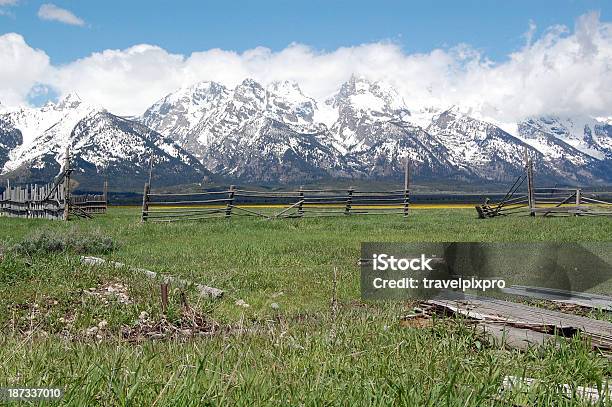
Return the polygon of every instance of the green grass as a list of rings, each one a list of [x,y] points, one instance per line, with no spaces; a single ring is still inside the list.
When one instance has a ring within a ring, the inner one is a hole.
[[[338,218],[269,221],[247,218],[168,224],[139,224],[138,209],[119,208],[91,221],[61,222],[0,218],[3,246],[10,247],[44,229],[53,235],[93,233],[112,237],[116,250],[100,256],[224,289],[227,295],[221,300],[203,300],[190,291],[186,294],[191,307],[221,328],[213,335],[195,339],[146,340],[135,343],[122,339],[121,328],[134,326],[144,310],[154,322],[161,319],[158,283],[123,269],[80,265],[74,246],[55,253],[6,253],[0,267],[0,314],[0,386],[22,387],[59,386],[66,389],[65,405],[279,405],[497,405],[513,402],[534,405],[580,405],[579,399],[568,399],[558,394],[549,378],[557,383],[596,386],[612,377],[612,366],[579,339],[521,353],[492,346],[464,320],[438,319],[431,328],[403,328],[398,321],[413,308],[409,303],[364,303],[360,301],[358,261],[361,241],[411,242],[487,241],[611,241],[612,218],[536,218],[520,217],[478,220],[474,210],[413,210],[409,218],[384,217]],[[498,393],[504,375],[524,376],[545,379],[542,387],[526,395]],[[131,300],[128,304],[83,293],[90,288],[98,289],[109,283],[123,283]],[[168,321],[181,320],[180,292],[171,286]],[[338,313],[330,310],[333,268],[338,269]],[[108,324],[95,336],[85,332],[102,321]],[[234,304],[240,299],[251,305],[247,309]]]

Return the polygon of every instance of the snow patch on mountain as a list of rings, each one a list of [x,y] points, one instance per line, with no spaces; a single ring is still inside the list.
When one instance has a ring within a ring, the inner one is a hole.
[[[561,118],[557,116],[543,116],[545,117],[533,118],[524,121],[519,124],[519,135],[528,143],[541,148],[540,138],[535,135],[543,133],[551,136],[571,146],[581,152],[600,160],[612,158],[612,139],[610,135],[608,123],[593,118],[582,116],[578,116],[570,118]]]
[[[4,173],[15,169],[27,162],[32,161],[51,149],[64,150],[69,144],[72,130],[81,119],[92,112],[104,109],[82,102],[77,94],[69,94],[57,103],[50,102],[40,108],[21,107],[13,110],[8,110],[0,114],[0,118],[8,122],[15,128],[19,129],[22,135],[22,143],[9,153],[9,159],[4,166],[1,172]]]
[[[610,171],[612,156],[612,120],[581,117],[563,118],[552,116],[532,118],[519,123],[501,123],[488,119],[483,108],[435,105],[413,106],[390,85],[354,75],[335,93],[321,102],[304,94],[296,82],[278,81],[263,85],[248,78],[232,89],[215,82],[200,82],[167,95],[155,103],[139,118],[122,118],[84,102],[76,94],[69,94],[57,103],[50,103],[40,108],[0,109],[0,166],[4,174],[27,165],[31,168],[57,167],[62,158],[65,147],[70,145],[83,168],[94,168],[95,172],[111,170],[117,173],[145,172],[150,152],[159,157],[168,173],[184,172],[193,178],[208,171],[250,182],[293,182],[331,177],[361,178],[402,177],[405,158],[411,158],[415,175],[434,178],[443,177],[452,179],[506,181],[523,171],[525,149],[538,160],[538,173],[550,179],[578,182],[612,182]]]

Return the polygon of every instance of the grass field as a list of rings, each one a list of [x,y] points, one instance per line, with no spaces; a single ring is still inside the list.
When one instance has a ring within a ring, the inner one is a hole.
[[[474,209],[414,209],[407,220],[399,216],[310,219],[269,221],[249,218],[166,224],[140,224],[138,208],[112,208],[107,215],[88,221],[65,222],[0,218],[1,241],[6,250],[0,268],[0,387],[62,387],[67,392],[59,405],[390,405],[580,405],[580,399],[560,396],[553,383],[598,386],[612,378],[612,365],[578,339],[525,352],[511,351],[491,345],[469,324],[459,319],[437,319],[431,328],[403,328],[399,319],[410,312],[415,304],[360,301],[358,260],[361,241],[435,242],[456,241],[612,241],[612,218],[545,218],[512,217],[478,221]],[[159,283],[122,268],[84,266],[77,260],[79,251],[224,289],[227,295],[221,300],[203,300],[193,291],[186,292],[190,313],[183,311],[180,290],[171,286],[169,308],[164,319],[160,309]],[[78,247],[51,253],[12,249],[17,243],[30,241],[43,231],[75,236],[110,236],[117,247]],[[179,332],[170,339],[152,339],[139,336],[139,329],[178,328],[188,319],[200,321],[201,333],[192,338]],[[500,384],[505,375],[542,378],[542,385],[528,393],[500,393]],[[338,269],[337,308],[332,307],[333,268]],[[109,287],[120,296],[109,295]]]

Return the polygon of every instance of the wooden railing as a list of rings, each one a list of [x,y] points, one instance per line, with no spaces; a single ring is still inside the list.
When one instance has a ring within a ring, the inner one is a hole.
[[[269,191],[238,189],[233,186],[222,190],[209,190],[190,193],[151,193],[147,184],[144,191],[141,220],[146,221],[158,221],[169,222],[181,220],[193,220],[217,218],[230,218],[234,216],[251,216],[269,219],[370,215],[401,215],[407,218],[409,211],[409,189],[380,191],[359,191],[352,187],[345,189],[301,189],[289,191]]]

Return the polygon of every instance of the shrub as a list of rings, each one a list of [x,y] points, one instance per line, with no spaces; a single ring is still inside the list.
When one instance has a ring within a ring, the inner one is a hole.
[[[71,252],[79,254],[103,254],[108,253],[116,249],[116,245],[113,239],[109,236],[103,234],[99,231],[95,231],[87,233],[74,229],[64,231],[40,230],[26,237],[12,247],[13,251],[22,254],[26,254],[30,255],[37,254]]]

